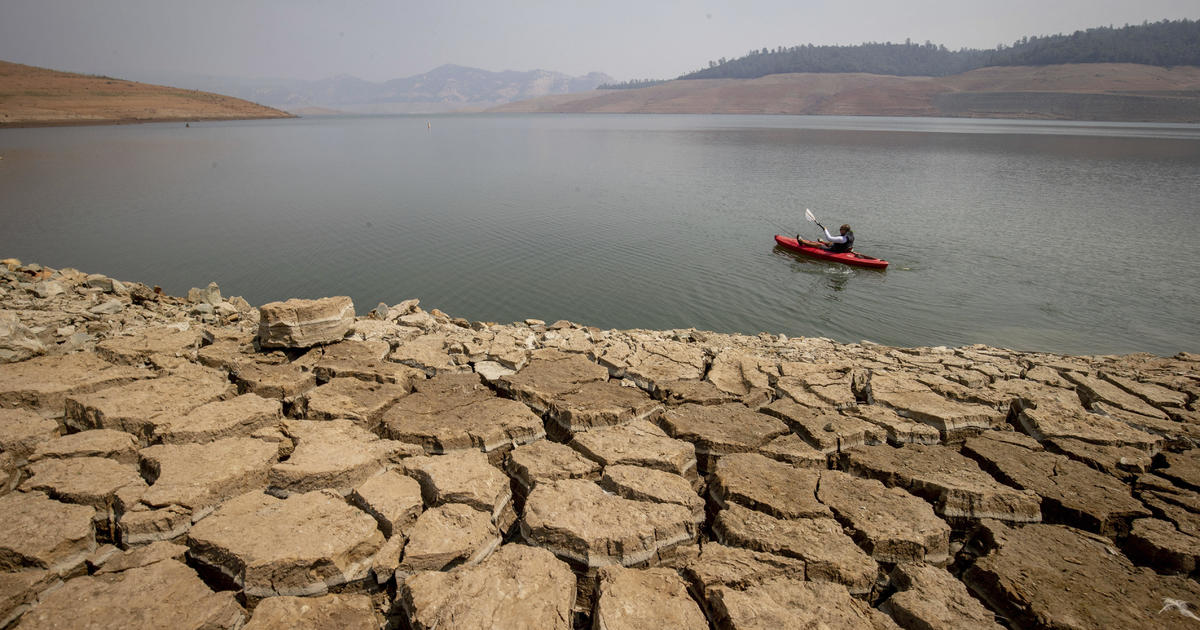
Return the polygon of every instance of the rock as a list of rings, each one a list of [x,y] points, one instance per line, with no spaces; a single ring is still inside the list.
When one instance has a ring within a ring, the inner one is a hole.
[[[0,452],[10,453],[14,460],[14,464],[23,464],[36,450],[40,443],[54,439],[60,432],[58,424],[35,413],[24,409],[8,409],[0,408]]]
[[[426,331],[430,331],[437,328],[438,322],[431,314],[423,312],[415,312],[410,314],[400,316],[396,321],[401,325],[420,329]]]
[[[774,554],[727,546],[714,542],[705,542],[702,547],[700,554],[685,565],[683,572],[692,584],[695,590],[707,600],[707,592],[715,586],[725,585],[741,591],[778,576],[790,576],[801,578],[805,575],[805,564],[803,560]]]
[[[35,358],[15,365],[0,365],[0,405],[12,407],[19,406],[56,413],[62,413],[67,396],[88,393],[151,377],[153,373],[145,369],[113,365],[88,352],[71,355]]]
[[[387,360],[423,370],[430,378],[440,372],[450,372],[465,371],[464,367],[457,364],[445,349],[447,340],[445,336],[434,334],[425,334],[401,343],[388,355]]]
[[[348,297],[338,296],[314,300],[292,299],[282,302],[271,302],[260,307],[259,342],[262,347],[308,348],[312,346],[340,341],[349,332],[355,317],[353,301]]]
[[[94,509],[83,505],[75,505],[54,501],[40,491],[11,493],[0,497],[0,571],[12,571],[28,568],[46,569],[60,576],[70,575],[82,566],[86,558],[96,547],[95,533],[93,523]]]
[[[524,368],[529,360],[530,351],[534,346],[534,336],[524,328],[509,331],[482,331],[471,340],[464,343],[463,349],[466,359],[477,364],[481,362],[491,361],[511,370],[516,371]]]
[[[119,313],[124,310],[126,303],[119,299],[109,299],[94,306],[88,309],[88,312],[99,315],[111,315]]]
[[[252,362],[242,362],[231,372],[240,393],[244,394],[251,393],[262,397],[283,400],[293,399],[317,386],[315,374],[301,366],[293,364],[267,364]]]
[[[418,449],[404,443],[381,439],[352,421],[343,419],[330,421],[285,421],[284,432],[297,444],[288,459],[272,466],[268,475],[270,492],[278,497],[322,489],[331,489],[344,496],[366,480],[387,470],[403,457],[418,454]]]
[[[6,628],[34,605],[43,593],[63,585],[57,575],[45,570],[27,569],[13,572],[0,572],[0,628]]]
[[[202,331],[195,328],[183,328],[179,326],[162,326],[139,331],[134,335],[129,335],[106,340],[97,344],[96,351],[101,358],[116,364],[135,366],[140,366],[149,361],[155,354],[194,360],[203,341]]]
[[[278,628],[309,628],[314,629],[374,630],[382,626],[374,611],[370,596],[354,594],[330,594],[318,597],[274,597],[263,600],[255,607],[253,615],[242,630],[272,630]]]
[[[1109,372],[1101,372],[1099,377],[1115,385],[1126,392],[1141,399],[1152,406],[1161,410],[1172,408],[1182,408],[1188,403],[1188,394],[1152,383],[1139,381]],[[1135,409],[1131,411],[1142,412]]]
[[[240,333],[228,333],[214,336],[212,343],[202,346],[197,353],[197,362],[206,367],[232,372],[236,372],[240,364],[247,362],[254,362],[260,360],[269,360],[272,354],[258,355],[253,343],[253,336]],[[286,361],[286,357],[279,351],[278,362]]]
[[[629,566],[652,561],[657,555],[672,547],[696,540],[697,530],[691,511],[681,506],[628,500],[608,494],[590,480],[568,479],[538,485],[528,497],[521,525],[522,537],[530,544],[546,548],[558,556],[588,568],[617,564]]]
[[[193,526],[187,536],[192,559],[219,571],[234,581],[248,596],[257,597],[312,595],[324,594],[328,588],[366,578],[372,557],[384,541],[372,517],[348,505],[335,492],[318,491],[277,499],[254,491],[225,502],[213,513]]]
[[[1161,441],[1161,447],[1168,450],[1186,450],[1200,447],[1200,425],[1168,419],[1154,418],[1117,408],[1103,402],[1096,402],[1091,406],[1095,412],[1122,422],[1135,429],[1159,437]]]
[[[771,386],[771,378],[779,376],[779,370],[773,363],[744,353],[731,350],[726,350],[717,354],[705,378],[712,383],[721,391],[740,397],[748,396],[755,390],[769,390]]]
[[[965,585],[944,569],[924,564],[901,563],[897,565],[890,574],[890,583],[897,591],[878,608],[888,614],[902,627],[935,630],[956,630],[962,628],[971,628],[1001,630],[1002,626],[995,622],[995,615],[970,595]]]
[[[34,285],[34,293],[40,298],[47,299],[65,294],[66,290],[60,282],[49,280],[39,282]]]
[[[40,491],[59,501],[83,505],[93,508],[98,532],[103,538],[111,539],[119,513],[136,502],[146,489],[146,484],[134,466],[121,464],[112,460],[94,457],[77,457],[66,459],[46,459],[30,464],[27,468],[31,476],[21,484],[20,489],[25,492]]]
[[[155,439],[167,444],[175,444],[195,442],[209,442],[226,438],[249,436],[261,429],[279,426],[283,419],[282,406],[278,400],[271,400],[252,394],[245,394],[228,400],[209,403],[196,408],[186,414],[172,418],[155,427]]]
[[[319,382],[326,382],[336,377],[347,377],[361,380],[405,385],[411,388],[414,382],[424,380],[425,374],[415,368],[384,360],[390,349],[389,345],[385,340],[373,341],[344,340],[335,343],[311,349],[305,356],[297,360],[298,364],[311,367]]]
[[[599,594],[593,617],[595,627],[610,630],[635,630],[661,628],[707,630],[709,626],[708,621],[696,603],[688,594],[686,585],[674,570],[661,568],[639,570],[610,566],[599,569]]]
[[[855,392],[852,374],[847,372],[809,371],[793,375],[794,365],[787,365],[782,372],[787,375],[777,380],[777,388],[800,403],[831,410],[847,410],[855,408],[859,402]],[[867,378],[860,375],[860,379]]]
[[[139,381],[86,394],[75,394],[66,399],[65,425],[76,430],[103,428],[123,431],[137,436],[142,444],[149,443],[159,424],[167,422],[171,416],[184,414],[204,404],[225,398],[232,392],[228,382],[217,378],[199,380],[177,376],[166,376],[161,378]]]
[[[401,559],[407,542],[406,535],[400,534],[389,537],[372,560],[370,572],[374,577],[376,584],[381,586],[390,584],[400,568]]]
[[[1154,512],[1156,517],[1172,522],[1180,531],[1188,535],[1200,537],[1200,493],[1176,486],[1169,480],[1154,474],[1144,474],[1137,477],[1133,486],[1135,496]]]
[[[655,340],[645,342],[633,347],[622,344],[615,344],[602,349],[597,358],[600,364],[608,369],[613,377],[626,379],[654,395],[659,389],[659,385],[681,381],[699,381],[704,376],[707,365],[707,354],[699,348],[682,342]]]
[[[826,454],[813,448],[802,438],[794,434],[788,434],[774,439],[766,445],[760,448],[760,453],[770,458],[797,468],[810,468],[825,469],[828,465]]]
[[[770,404],[762,409],[763,413],[776,417],[783,421],[798,435],[817,450],[827,454],[834,453],[865,444],[881,444],[886,442],[885,432],[874,424],[852,417],[829,413],[820,413],[790,401],[781,399]]]
[[[189,314],[197,317],[202,321],[208,322],[213,321],[213,317],[216,312],[213,306],[203,303],[194,306],[189,310]]]
[[[1182,577],[1157,575],[1148,569],[1138,569],[1111,545],[1111,541],[1059,525],[1030,524],[1015,530],[998,524],[995,529],[995,548],[965,572],[962,579],[972,593],[1016,627],[1042,627],[1195,628],[1195,621],[1164,605],[1167,600],[1197,601],[1200,597],[1200,584]],[[1047,558],[1061,559],[1049,564]]]
[[[369,429],[378,427],[386,410],[411,391],[410,384],[400,384],[369,382],[344,377],[337,378],[306,392],[298,397],[292,412],[295,416],[311,420],[326,420],[349,418]]]
[[[561,394],[550,402],[546,413],[549,419],[557,425],[558,435],[566,437],[579,432],[641,420],[654,419],[664,410],[662,404],[653,400],[642,390],[623,386],[607,380],[581,383],[578,388]]]
[[[1074,384],[1085,407],[1090,407],[1096,403],[1105,403],[1124,410],[1153,418],[1164,419],[1168,417],[1166,413],[1114,384],[1108,381],[1068,371],[1064,376]]]
[[[205,304],[214,307],[222,303],[222,299],[219,287],[216,282],[210,282],[205,289],[195,288],[188,289],[187,297],[187,301],[193,304]]]
[[[425,510],[406,533],[407,541],[400,570],[407,572],[426,571],[441,571],[461,564],[474,565],[482,561],[500,545],[500,535],[489,514],[460,503],[448,503]]]
[[[78,457],[96,457],[108,459],[130,466],[136,466],[138,462],[138,440],[132,435],[124,432],[105,429],[95,429],[62,436],[41,443],[30,457],[30,461],[38,461],[44,459],[58,459]]]
[[[845,586],[780,577],[743,590],[737,590],[723,586],[714,587],[708,599],[719,627],[734,630],[776,630],[780,628],[866,628],[878,630],[899,628],[890,618],[849,594]]]
[[[23,459],[20,463],[13,454],[9,452],[0,451],[0,496],[8,493],[15,489],[21,479],[22,474],[21,467],[24,463]]]
[[[906,444],[937,444],[941,438],[940,430],[922,423],[912,421],[902,417],[894,411],[877,405],[861,405],[850,412],[853,416],[871,423],[881,428],[886,432],[888,443],[894,446],[902,446]]]
[[[679,505],[690,509],[698,526],[705,520],[705,501],[696,494],[689,481],[675,474],[649,468],[616,465],[606,467],[599,483],[602,488],[626,499]]]
[[[88,274],[85,281],[88,287],[99,289],[104,292],[109,293],[114,292],[116,286],[120,282],[101,274]]]
[[[516,371],[504,366],[498,362],[492,361],[479,361],[474,364],[474,371],[486,381],[493,382],[503,377],[515,374]]]
[[[481,382],[478,374],[468,373],[443,373],[419,384],[417,391],[399,401],[383,415],[383,433],[390,438],[421,446],[427,454],[439,454],[468,449],[489,453],[536,441],[546,436],[541,419],[520,402],[499,398]]]
[[[731,502],[784,519],[832,517],[833,513],[817,499],[817,488],[821,475],[820,471],[811,469],[799,469],[755,453],[740,453],[723,456],[718,462],[711,478],[709,492],[720,507],[727,507]]]
[[[546,440],[540,440],[533,443],[518,447],[511,452],[506,469],[510,477],[515,483],[519,496],[524,497],[538,484],[563,479],[586,479],[595,480],[600,477],[601,465],[585,457],[571,447]]]
[[[992,519],[1015,523],[1037,522],[1041,520],[1040,497],[1031,491],[1022,491],[1000,483],[979,468],[977,463],[946,447],[911,445],[899,449],[887,446],[860,447],[842,455],[842,468],[853,475],[876,479],[891,487],[900,487],[932,503],[937,514],[955,524],[965,521]]]
[[[1065,410],[1058,408],[1039,408],[1022,408],[1016,417],[1021,430],[1042,442],[1058,438],[1075,439],[1100,445],[1111,446],[1129,446],[1150,452],[1158,451],[1162,441],[1161,437],[1136,429],[1123,422],[1104,415],[1078,410]]]
[[[944,440],[957,440],[977,434],[982,431],[1002,427],[1006,417],[994,409],[982,405],[961,403],[948,400],[932,392],[882,392],[873,390],[876,403],[890,407],[903,416],[932,426],[940,431]]]
[[[875,583],[877,563],[854,544],[834,518],[781,519],[731,503],[728,508],[719,512],[713,526],[713,530],[716,540],[723,544],[799,559],[806,563],[806,580],[832,582],[846,586],[852,594],[861,595],[869,593]]]
[[[22,323],[16,313],[6,310],[0,310],[0,364],[24,361],[28,359],[45,353],[46,347],[28,327]]]
[[[498,379],[495,384],[509,396],[527,405],[537,414],[543,414],[550,410],[553,402],[564,396],[578,391],[583,384],[608,381],[608,373],[606,369],[578,354],[570,354],[548,349],[535,352],[527,365],[515,374]]]
[[[1033,491],[1041,497],[1041,510],[1044,521],[1069,524],[1110,537],[1123,536],[1128,533],[1131,520],[1148,516],[1150,512],[1138,501],[1130,496],[1129,487],[1117,479],[1060,455],[1037,451],[984,436],[967,440],[961,452],[980,463],[981,467],[1003,483],[1019,489]]]
[[[388,318],[389,306],[385,303],[381,302],[367,314],[368,318],[384,320]]]
[[[740,404],[728,404],[716,406],[703,406],[687,404],[665,412],[661,421],[663,428],[671,437],[692,442],[695,446],[700,472],[706,474],[712,470],[717,458],[730,453],[755,452],[776,438],[789,433],[787,426],[778,419],[755,412]]]
[[[490,464],[485,454],[475,451],[466,451],[447,455],[411,457],[401,462],[401,469],[420,483],[426,505],[432,506],[450,503],[461,503],[488,514],[503,532],[507,532],[516,517],[511,504],[512,494],[508,478],[503,472]]]
[[[719,405],[729,403],[743,403],[751,408],[761,404],[767,401],[750,395],[740,397],[720,390],[711,381],[692,381],[673,381],[656,383],[655,396],[673,406],[689,403],[704,405]],[[760,390],[754,390],[755,395]]]
[[[79,577],[69,581],[63,587],[44,596],[35,608],[22,617],[20,627],[24,629],[83,627],[101,629],[128,629],[131,620],[153,620],[153,624],[165,627],[184,629],[235,629],[241,627],[245,617],[244,612],[231,592],[216,593],[210,590],[191,568],[174,560],[165,561],[115,574]]]
[[[1117,446],[1099,445],[1070,438],[1057,438],[1046,441],[1047,448],[1081,462],[1092,468],[1113,476],[1124,481],[1131,481],[1138,475],[1149,471],[1152,463],[1152,456],[1143,450],[1127,446]]]
[[[1200,449],[1195,449],[1182,453],[1163,453],[1162,459],[1166,466],[1155,473],[1173,481],[1177,486],[1200,492]]]
[[[464,566],[448,572],[423,572],[407,578],[398,589],[396,604],[413,630],[431,630],[435,628],[492,628],[496,630],[540,629],[551,630],[570,630],[576,590],[575,577],[568,566],[544,550],[517,544],[510,544],[502,547],[487,560],[476,566]]]
[[[389,309],[389,318],[395,318],[404,315],[412,314],[418,310],[420,300],[414,298],[405,300],[397,304]]]
[[[623,425],[598,429],[576,434],[567,446],[603,466],[620,465],[630,465],[658,469],[681,476],[698,485],[699,479],[696,469],[695,447],[689,442],[672,438],[655,425],[647,421],[634,421]]]
[[[951,529],[944,521],[936,516],[931,506],[923,500],[899,488],[887,488],[879,481],[857,478],[839,471],[822,471],[816,497],[831,510],[839,522],[852,529],[851,537],[879,563],[924,562],[941,566],[950,561],[949,544]]]
[[[115,553],[94,570],[94,574],[107,574],[116,573],[146,566],[166,560],[185,562],[186,546],[166,542],[156,542],[149,545],[133,548],[123,553]]]
[[[349,498],[352,503],[375,518],[383,534],[389,539],[396,533],[404,530],[414,523],[424,508],[420,485],[416,480],[393,471],[388,471],[370,478],[354,489]]]
[[[268,486],[268,475],[279,454],[275,444],[251,438],[227,438],[201,444],[157,445],[141,450],[142,469],[152,484],[141,497],[142,502],[156,509],[175,505],[190,509],[192,521],[198,521],[226,500],[251,491],[262,491]]]
[[[127,546],[143,545],[160,541],[168,541],[178,538],[186,533],[192,524],[192,515],[190,509],[173,505],[158,509],[153,509],[139,503],[120,515],[117,525],[121,543]]]
[[[1158,573],[1172,575],[1176,574],[1186,576],[1195,572],[1200,563],[1200,537],[1180,532],[1172,522],[1153,518],[1142,518],[1134,521],[1129,535],[1125,542],[1127,555],[1139,564],[1151,567]]]

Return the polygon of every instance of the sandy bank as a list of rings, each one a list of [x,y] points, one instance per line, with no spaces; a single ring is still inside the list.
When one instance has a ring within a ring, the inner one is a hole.
[[[0,61],[0,128],[13,127],[145,123],[154,122],[272,118],[290,118],[292,114],[243,100],[211,93],[152,85],[105,77],[68,73]]]
[[[721,114],[759,114],[1022,118],[1026,119],[1170,122],[1200,122],[1200,67],[1164,68],[1131,64],[1074,64],[1042,67],[992,67],[946,77],[906,77],[860,74],[781,74],[752,79],[677,80],[651,87],[625,90],[601,90],[577,94],[548,96],[492,108],[493,112]]]
[[[1200,597],[1196,561],[1200,554],[1200,355],[1069,356],[986,347],[897,348],[775,335],[727,335],[694,330],[604,330],[568,322],[473,323],[409,301],[359,314],[344,296],[254,306],[211,285],[176,298],[135,282],[11,261],[0,261],[0,620],[26,629],[88,623],[115,628],[148,617],[174,627],[284,627],[337,617],[339,627],[510,628],[633,627],[633,622],[676,628],[839,627],[1082,627],[1189,628]]]

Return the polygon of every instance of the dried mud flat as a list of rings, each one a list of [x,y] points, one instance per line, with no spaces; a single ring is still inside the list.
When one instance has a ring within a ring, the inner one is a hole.
[[[147,84],[107,77],[77,74],[0,61],[0,128],[11,127],[211,120],[229,120],[271,118],[291,118],[291,114],[244,100],[212,93]]]
[[[473,323],[407,302],[357,315],[348,297],[253,306],[210,285],[180,298],[107,277],[7,260],[0,267],[0,628],[168,626],[178,628],[987,628],[1199,628],[1200,484],[1200,355],[1068,356],[985,347],[899,348],[770,335],[744,336],[695,331],[601,330],[566,322]]]

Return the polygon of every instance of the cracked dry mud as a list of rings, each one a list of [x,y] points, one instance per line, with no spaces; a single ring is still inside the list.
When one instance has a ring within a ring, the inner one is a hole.
[[[133,627],[148,621],[177,628],[771,628],[1200,628],[1200,355],[1068,356],[985,347],[898,348],[769,335],[730,335],[691,330],[602,330],[566,322],[472,323],[408,301],[357,317],[350,299],[296,300],[255,308],[239,298],[222,299],[215,284],[179,299],[134,282],[0,261],[0,628]]]

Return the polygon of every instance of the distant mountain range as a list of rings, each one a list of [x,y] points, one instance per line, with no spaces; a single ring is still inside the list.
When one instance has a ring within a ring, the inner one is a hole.
[[[427,73],[383,82],[372,82],[346,75],[319,80],[259,79],[201,76],[178,79],[155,78],[156,82],[228,95],[293,112],[328,110],[355,113],[432,113],[484,109],[541,96],[586,92],[614,80],[609,75],[597,72],[578,77],[545,70],[495,72],[456,65],[443,65]]]

